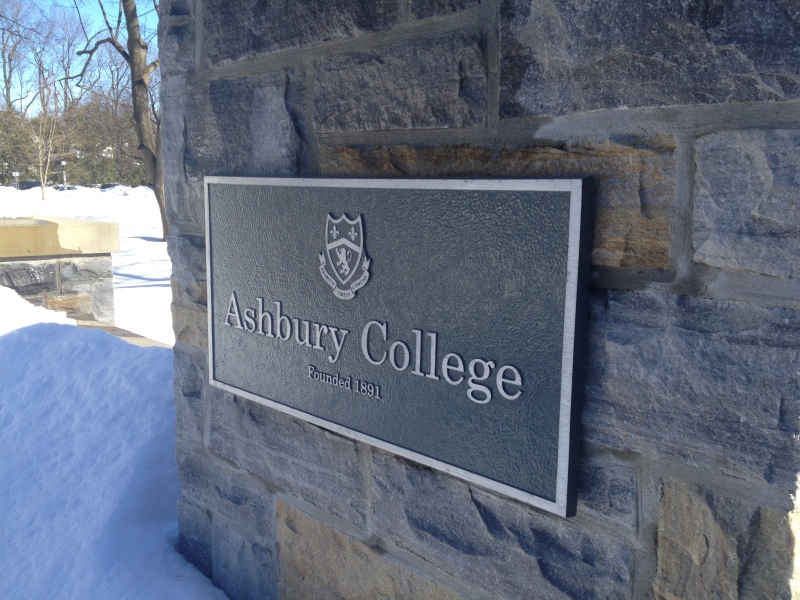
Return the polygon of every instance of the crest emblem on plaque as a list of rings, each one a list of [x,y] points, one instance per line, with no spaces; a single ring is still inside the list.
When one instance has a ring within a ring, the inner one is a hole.
[[[370,261],[367,257],[364,245],[364,231],[362,214],[352,221],[344,214],[336,219],[332,214],[328,214],[326,219],[325,234],[325,251],[319,254],[320,264],[320,274],[326,282],[333,290],[334,295],[338,298],[348,300],[353,298],[358,290],[368,282]]]

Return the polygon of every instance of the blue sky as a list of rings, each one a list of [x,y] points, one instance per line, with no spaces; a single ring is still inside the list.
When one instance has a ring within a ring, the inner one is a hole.
[[[60,9],[72,12],[76,10],[76,3],[80,10],[86,32],[94,40],[101,39],[108,36],[99,5],[99,0],[33,0],[45,14],[51,13],[55,9]],[[158,50],[156,34],[158,21],[157,14],[154,8],[153,0],[137,0],[137,8],[142,32],[149,45],[149,57],[151,61],[156,58]],[[119,8],[119,0],[101,0],[111,25],[115,26]],[[35,99],[28,109],[29,114],[35,115],[38,111],[38,105]],[[120,40],[125,46],[126,40],[124,19],[120,29]],[[28,103],[33,96],[29,92],[27,97],[23,94],[23,100],[19,108]],[[75,68],[79,69],[85,59],[81,58],[75,63]],[[81,48],[84,48],[84,41],[80,40]],[[4,0],[0,0],[1,6]]]
[[[89,36],[105,27],[99,5],[101,1],[112,26],[115,25],[120,3],[116,0],[76,0],[84,20],[91,20],[92,27],[87,29]],[[158,21],[152,0],[137,0],[137,9],[142,30],[147,32],[147,40],[151,47],[157,46],[155,35]],[[50,6],[56,6],[74,9],[74,4],[72,0],[42,0],[40,5],[46,10]],[[124,32],[124,20],[122,26]]]

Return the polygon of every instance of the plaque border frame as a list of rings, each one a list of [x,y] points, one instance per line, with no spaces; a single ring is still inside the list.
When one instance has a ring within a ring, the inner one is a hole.
[[[576,515],[580,413],[583,396],[583,369],[586,346],[588,280],[593,220],[592,183],[590,178],[483,179],[298,178],[218,176],[205,175],[203,183],[205,216],[205,244],[207,287],[208,355],[209,385],[277,410],[353,440],[358,441],[413,461],[480,487],[565,518]],[[556,500],[552,501],[416,452],[359,432],[217,380],[214,372],[213,300],[209,208],[209,186],[215,184],[266,186],[392,189],[451,189],[485,191],[516,191],[570,192],[567,269],[562,346],[561,385],[556,486]]]

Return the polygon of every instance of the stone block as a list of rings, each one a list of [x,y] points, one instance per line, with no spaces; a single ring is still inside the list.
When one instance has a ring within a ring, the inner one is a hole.
[[[410,13],[416,18],[426,18],[454,13],[480,5],[481,0],[410,0]]]
[[[180,443],[177,449],[178,472],[184,496],[192,499],[197,503],[240,524],[255,541],[270,547],[275,543],[275,498],[252,477],[214,458],[203,450],[194,450]]]
[[[194,305],[207,306],[207,282],[204,280],[196,280],[189,274],[185,271],[181,271],[174,267],[173,273],[179,272],[185,277],[179,278],[174,273],[171,279],[171,286],[173,297],[173,303],[177,306],[190,306]]]
[[[113,280],[110,275],[106,280],[92,281],[79,281],[69,280],[61,284],[61,294],[44,294],[41,305],[51,309],[69,313],[70,317],[83,320],[94,320],[110,324],[114,323],[115,313]]]
[[[658,568],[654,589],[657,599],[728,598],[763,598],[790,600],[791,594],[793,539],[786,512],[771,506],[753,506],[743,500],[723,496],[709,489],[693,490],[680,481],[668,480],[664,483],[658,518]]]
[[[670,224],[675,195],[675,161],[673,148],[668,146],[649,149],[610,144],[567,147],[563,149],[545,147],[498,151],[473,146],[397,147],[323,147],[320,151],[320,168],[323,174],[332,176],[415,177],[595,177],[597,188],[592,264],[600,266],[665,269],[670,267]]]
[[[68,317],[76,319],[93,320],[94,316],[92,308],[92,297],[89,291],[82,293],[56,294],[43,297],[41,306],[49,310],[66,313]]]
[[[104,256],[82,257],[77,257],[66,259],[62,259],[58,261],[62,286],[74,281],[98,281],[106,279],[111,280],[113,276],[112,258],[109,254]]]
[[[174,233],[185,233],[195,235],[205,235],[205,206],[203,173],[189,168],[188,162],[184,172],[184,180],[176,187],[178,193],[168,201],[171,205],[168,210],[172,209],[174,213],[170,218],[170,231]]]
[[[171,286],[173,294],[173,325],[176,335],[176,339],[203,348],[207,347],[207,287],[205,265],[205,242],[203,237],[198,235],[170,235],[168,239],[168,249],[173,266],[173,274],[171,278]]]
[[[91,283],[91,294],[92,302],[91,309],[94,320],[114,325],[115,319],[114,290],[113,281],[110,277],[107,281]]]
[[[198,348],[182,343],[176,343],[173,349],[174,363],[174,373],[173,386],[176,417],[175,428],[179,438],[193,442],[201,448],[204,442],[204,408],[208,391],[206,372],[207,358],[206,352]]]
[[[768,506],[761,506],[758,510],[754,533],[751,543],[752,551],[743,557],[747,562],[739,581],[740,585],[740,598],[763,598],[788,599],[797,597],[793,593],[800,584],[800,574],[793,566],[792,554],[796,556],[797,542],[790,524],[791,516],[784,510]]]
[[[300,498],[324,511],[364,529],[366,520],[366,487],[358,444],[254,402],[230,395],[211,397],[211,423],[209,447],[216,453],[237,465],[242,469],[255,474],[286,493]]]
[[[736,581],[738,568],[738,558],[734,539],[726,535],[716,521],[710,508],[703,499],[690,493],[685,486],[670,482],[664,485],[664,494],[659,510],[658,543],[658,573],[654,588],[657,595],[668,598],[696,598],[705,597],[734,598],[738,597]]]
[[[170,280],[173,303],[173,309],[177,310],[184,307],[196,311],[207,312],[207,283],[205,279],[199,280],[195,280],[193,276],[186,271],[181,269],[173,265],[173,274]]]
[[[173,268],[171,280],[171,285],[173,292],[173,302],[181,306],[196,304],[207,306],[207,279],[205,255],[205,239],[203,235],[171,235],[167,239],[167,248]]]
[[[667,0],[591,2],[580,0],[503,0],[501,6],[500,89],[500,114],[505,117],[528,116],[556,116],[601,109],[785,100],[800,97],[800,16],[784,7],[791,4],[780,0],[698,0],[677,3]]]
[[[213,578],[212,551],[212,516],[209,510],[182,496],[178,501],[177,509],[179,530],[178,541],[178,550],[205,575],[209,578]]]
[[[171,261],[175,268],[186,271],[186,275],[181,278],[185,280],[190,277],[196,281],[206,282],[206,255],[205,240],[204,236],[194,235],[170,235],[168,238],[168,250]]]
[[[195,26],[194,3],[189,0],[162,0],[159,4],[158,41],[161,76],[166,79],[173,75],[187,73],[193,71],[194,61]]]
[[[300,140],[295,121],[303,106],[301,81],[295,72],[277,72],[252,77],[213,80],[188,98],[186,108],[184,170],[187,177],[197,177],[202,194],[202,175],[274,176],[292,176],[296,174]],[[226,14],[237,11],[219,11]]]
[[[638,492],[636,475],[632,467],[602,456],[582,456],[580,465],[578,491],[578,512],[582,514],[590,513],[618,524],[622,524],[631,530],[636,529],[638,510]]]
[[[280,598],[312,598],[322,600],[389,598],[399,600],[456,600],[461,597],[450,590],[413,572],[378,549],[367,545],[335,530],[307,516],[280,501],[278,507],[278,526],[280,549]]]
[[[373,463],[375,526],[377,535],[439,567],[468,586],[494,598],[527,598],[547,599],[579,598],[613,599],[630,598],[634,566],[634,555],[619,532],[612,535],[572,520],[564,520],[498,497],[445,475],[377,451]]]
[[[226,593],[230,600],[278,600],[277,589],[278,576],[277,569],[277,553],[274,546],[265,546],[243,534],[222,519],[215,518],[212,522],[212,540],[213,582]]]
[[[197,305],[189,306],[177,306],[172,304],[173,326],[176,340],[205,349],[208,349],[208,329],[207,312],[205,307]]]
[[[199,101],[190,102],[189,98],[194,91],[186,86],[186,78],[182,76],[174,76],[162,82],[160,99],[163,109],[161,119],[161,131],[162,153],[164,157],[164,185],[166,206],[171,235],[183,233],[198,235],[205,235],[205,215],[202,178],[202,171],[193,172],[187,165],[185,156],[187,135],[186,104],[199,104]]]
[[[701,137],[695,144],[695,162],[696,166],[693,232],[694,261],[715,267],[790,279],[800,278],[800,199],[797,174],[800,169],[800,130],[749,130],[745,131],[730,131]]]
[[[22,296],[29,296],[47,292],[57,292],[58,286],[55,261],[49,260],[34,260],[32,261],[22,261],[0,262],[0,285],[11,288]]]
[[[601,444],[659,459],[670,458],[695,467],[720,471],[740,479],[749,478],[795,492],[796,475],[800,469],[797,367],[797,349],[800,345],[800,315],[793,310],[753,306],[742,302],[679,297],[654,293],[610,292],[593,296],[586,401],[583,413],[584,437]]]
[[[323,132],[470,127],[481,126],[485,123],[487,94],[486,63],[479,37],[456,33],[448,38],[407,42],[373,52],[365,52],[333,58],[318,64],[315,76],[314,120],[316,131]]]
[[[59,293],[66,295],[77,295],[75,294],[91,296],[93,282],[89,281],[76,281],[61,282],[59,289]]]
[[[369,32],[387,30],[394,24],[398,16],[398,6],[396,0],[374,0],[367,2],[356,0],[307,0],[303,2],[273,3],[247,0],[237,3],[235,11],[223,0],[208,0],[204,3],[203,22],[203,39],[206,61],[213,65],[247,57],[314,45],[326,42],[357,37]]]

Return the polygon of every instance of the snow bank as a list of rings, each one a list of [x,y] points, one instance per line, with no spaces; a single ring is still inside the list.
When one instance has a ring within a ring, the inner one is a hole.
[[[174,411],[172,393],[172,350],[163,348],[139,348],[105,333],[61,324],[43,323],[16,329],[0,336],[0,566],[0,598],[19,600],[50,598],[81,599],[162,599],[189,600],[222,599],[226,596],[178,554],[174,547],[177,535],[176,502],[180,492],[175,461]],[[18,296],[14,301],[0,287],[0,313],[35,314],[44,320],[61,318],[34,309]],[[19,319],[16,328],[28,322]]]
[[[0,286],[0,335],[19,328],[38,323],[46,323],[75,324],[74,320],[67,317],[66,314],[35,306],[20,298],[13,290]]]

